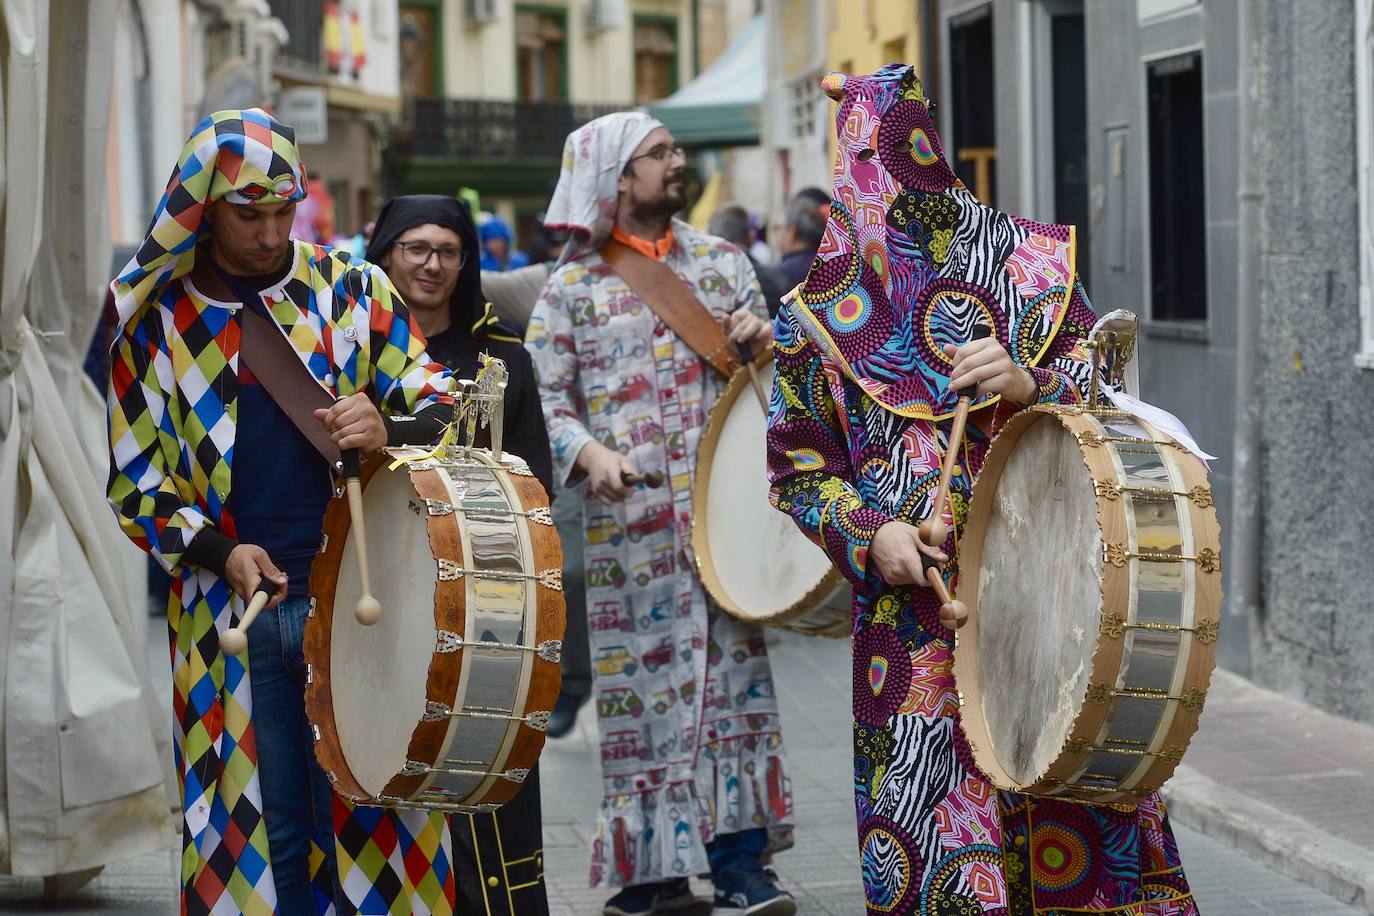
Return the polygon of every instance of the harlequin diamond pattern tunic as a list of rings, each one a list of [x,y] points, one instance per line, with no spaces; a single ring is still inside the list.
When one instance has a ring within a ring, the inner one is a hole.
[[[197,531],[210,524],[232,537],[235,523],[227,510],[234,452],[239,339],[237,305],[210,300],[183,278],[166,284],[125,326],[113,349],[109,411],[112,466],[108,492],[124,531],[175,576],[168,611],[173,671],[176,763],[183,790],[182,908],[188,913],[272,913],[276,897],[262,813],[247,656],[221,654],[218,637],[244,610],[225,582],[205,569],[183,565],[181,557]],[[311,374],[334,394],[343,398],[365,388],[376,393],[382,411],[407,415],[449,396],[452,382],[446,370],[428,359],[406,309],[380,270],[346,253],[294,241],[294,265],[281,290],[281,302],[264,301]],[[371,913],[443,913],[452,911],[453,888],[448,827],[444,816],[353,807],[333,797],[341,911]],[[317,837],[311,860],[321,914],[332,911],[326,900],[336,876],[325,874]]]

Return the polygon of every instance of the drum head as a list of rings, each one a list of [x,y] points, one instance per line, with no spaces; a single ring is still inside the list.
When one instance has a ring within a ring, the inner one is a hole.
[[[371,584],[383,610],[378,624],[365,628],[354,619],[353,609],[361,590],[352,531],[345,544],[335,597],[330,648],[330,675],[334,717],[341,749],[354,778],[372,797],[382,794],[388,782],[402,770],[412,735],[425,710],[427,679],[435,644],[435,602],[436,562],[430,548],[425,514],[393,510],[417,500],[407,472],[382,469],[377,471],[363,492],[364,518],[387,520],[386,531],[376,522],[366,530]]]
[[[982,710],[996,756],[1016,783],[1027,785],[1039,778],[1061,751],[1081,707],[1091,673],[1101,611],[1103,552],[1095,491],[1076,438],[1048,415],[1027,428],[1010,456],[996,489],[983,545],[976,608]]]
[[[834,570],[826,554],[800,532],[792,518],[773,507],[767,498],[770,486],[766,466],[767,417],[744,373],[740,373],[713,410],[698,458],[693,545],[701,568],[704,587],[720,605],[735,616],[765,622],[795,608],[815,592]],[[759,371],[767,391],[772,389],[773,371],[771,363]]]

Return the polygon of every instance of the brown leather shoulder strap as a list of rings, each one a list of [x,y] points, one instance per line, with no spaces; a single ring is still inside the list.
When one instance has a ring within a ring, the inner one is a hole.
[[[240,357],[272,399],[313,446],[333,467],[340,458],[339,450],[323,426],[314,416],[315,409],[330,407],[335,401],[312,375],[279,328],[249,308],[245,307],[239,310],[241,320]]]
[[[681,340],[727,380],[741,365],[729,346],[719,322],[688,288],[672,268],[611,239],[601,250],[602,257],[630,287]]]

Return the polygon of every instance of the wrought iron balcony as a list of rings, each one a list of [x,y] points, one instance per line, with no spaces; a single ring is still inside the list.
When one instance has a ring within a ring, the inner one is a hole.
[[[591,120],[607,113],[622,110],[627,106],[590,105],[555,102],[524,102],[439,98],[415,98],[408,112],[407,124],[396,134],[397,152],[414,156],[485,160],[560,160],[564,142],[569,133]]]
[[[288,33],[287,43],[277,54],[274,64],[277,69],[289,75],[308,77],[319,77],[326,74],[323,43],[324,0],[268,0],[272,15],[283,23]]]

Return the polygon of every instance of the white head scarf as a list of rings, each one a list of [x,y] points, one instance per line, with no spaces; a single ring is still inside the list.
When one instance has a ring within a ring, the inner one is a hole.
[[[620,112],[597,118],[571,133],[565,143],[560,178],[545,217],[546,227],[574,233],[561,259],[566,261],[588,250],[599,250],[609,238],[616,219],[619,179],[636,148],[661,122],[642,112]]]

